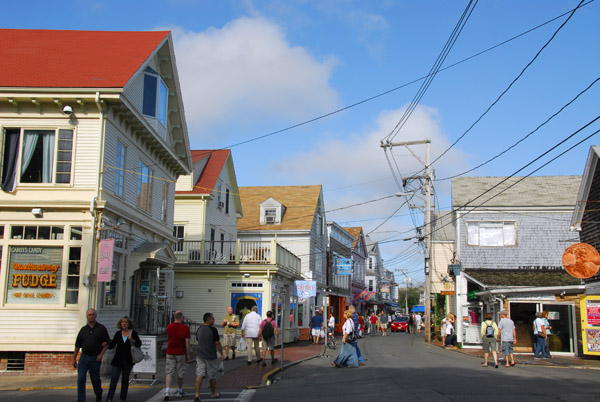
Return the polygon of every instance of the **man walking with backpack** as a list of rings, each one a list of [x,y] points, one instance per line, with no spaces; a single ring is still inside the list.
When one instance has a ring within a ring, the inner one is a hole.
[[[274,357],[275,350],[275,338],[279,344],[279,335],[276,321],[272,317],[272,311],[266,311],[267,318],[261,322],[259,333],[259,338],[262,337],[262,366],[266,366],[266,351],[269,350],[271,354],[271,364],[275,364],[278,360],[278,359]]]
[[[492,313],[487,313],[481,327],[481,336],[483,345],[484,355],[484,362],[481,366],[488,367],[488,360],[489,352],[491,351],[493,355],[495,363],[495,368],[498,368],[497,344],[498,334],[498,328],[496,324],[492,320]]]

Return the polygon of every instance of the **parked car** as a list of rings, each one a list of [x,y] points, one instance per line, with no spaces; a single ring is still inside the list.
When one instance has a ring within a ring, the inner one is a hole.
[[[394,332],[406,332],[408,329],[408,316],[397,316],[393,322],[391,324],[391,331]]]

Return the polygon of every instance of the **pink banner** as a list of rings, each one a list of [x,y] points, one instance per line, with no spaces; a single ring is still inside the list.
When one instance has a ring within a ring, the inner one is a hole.
[[[114,247],[114,239],[104,239],[106,240],[101,240],[99,249],[98,262],[98,269],[97,282],[111,282]]]

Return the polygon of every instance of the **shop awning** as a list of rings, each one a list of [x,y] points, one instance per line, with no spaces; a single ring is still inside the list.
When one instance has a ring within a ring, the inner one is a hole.
[[[425,307],[422,305],[417,305],[412,307],[411,312],[418,312],[416,313],[423,312],[424,314],[425,310]]]
[[[390,306],[393,307],[398,308],[400,307],[397,303],[387,302],[385,304]]]

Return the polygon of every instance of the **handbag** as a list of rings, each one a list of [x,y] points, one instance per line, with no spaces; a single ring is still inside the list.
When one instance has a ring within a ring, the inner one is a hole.
[[[352,331],[352,332],[348,334],[346,338],[346,342],[355,342],[357,339],[355,332],[356,331]]]
[[[131,345],[131,352],[132,362],[135,364],[140,362],[144,359],[144,355],[141,349],[141,348]]]

